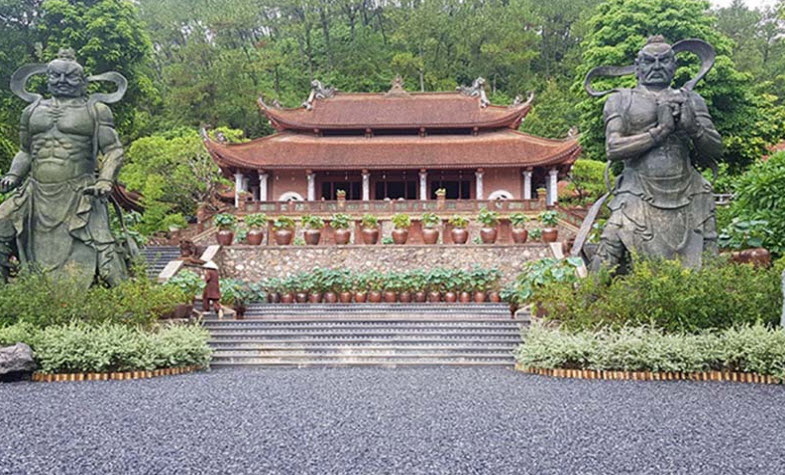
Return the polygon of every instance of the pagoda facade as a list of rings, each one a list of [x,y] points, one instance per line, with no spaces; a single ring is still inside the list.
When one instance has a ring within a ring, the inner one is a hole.
[[[259,106],[277,133],[242,144],[227,144],[204,135],[207,149],[224,174],[235,181],[235,206],[239,206],[241,195],[255,201],[328,201],[337,199],[338,190],[345,191],[345,200],[428,200],[436,198],[436,190],[445,189],[447,200],[532,200],[537,188],[547,188],[547,204],[552,205],[557,202],[557,181],[566,175],[581,151],[576,137],[558,140],[536,137],[517,130],[531,108],[532,95],[526,102],[518,98],[509,106],[492,105],[484,92],[484,81],[480,78],[469,87],[461,87],[452,92],[422,93],[407,92],[398,78],[387,93],[342,93],[313,80],[311,94],[300,108],[282,108],[259,99]]]

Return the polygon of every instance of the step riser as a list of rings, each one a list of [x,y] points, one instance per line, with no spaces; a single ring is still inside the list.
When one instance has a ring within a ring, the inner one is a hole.
[[[297,348],[293,348],[289,350],[240,350],[236,349],[224,350],[216,350],[213,354],[213,358],[252,358],[261,357],[265,358],[294,357],[342,358],[347,357],[407,357],[428,358],[433,357],[466,358],[482,357],[505,358],[512,355],[511,350],[499,350],[477,349],[473,351],[457,350],[426,351],[422,350],[385,350],[371,351],[362,349],[354,350],[345,350],[341,349],[316,351]]]

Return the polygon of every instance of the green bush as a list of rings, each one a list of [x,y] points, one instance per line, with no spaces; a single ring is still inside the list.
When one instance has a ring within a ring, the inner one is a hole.
[[[701,270],[686,269],[678,261],[636,259],[629,275],[611,277],[606,271],[578,282],[556,282],[537,289],[534,298],[550,318],[558,320],[568,329],[583,329],[601,326],[623,327],[629,325],[648,325],[670,331],[693,331],[709,328],[727,328],[737,324],[750,324],[758,322],[773,324],[779,321],[782,304],[779,269],[758,269],[748,265],[732,264],[721,258],[707,260]]]
[[[181,291],[186,298],[185,302],[189,303],[192,302],[195,297],[202,292],[205,286],[205,282],[200,275],[193,271],[187,269],[179,272],[168,280],[165,285],[174,287]]]
[[[501,299],[517,306],[521,306],[530,302],[535,295],[543,287],[555,283],[561,283],[568,287],[578,280],[576,270],[582,263],[581,258],[571,257],[563,260],[552,258],[548,258],[527,262],[513,284],[506,287],[501,293]]]
[[[523,367],[634,371],[677,372],[730,371],[755,373],[785,378],[785,329],[773,330],[759,324],[731,328],[716,332],[705,331],[696,334],[684,333],[667,333],[648,327],[623,327],[617,330],[605,328],[600,330],[572,332],[535,325],[522,333],[524,342],[516,351],[516,359]]]
[[[76,280],[64,278],[54,280],[45,275],[30,271],[23,271],[18,277],[0,288],[0,327],[19,322],[27,322],[39,327],[68,323],[75,320],[94,323],[109,322],[148,326],[173,310],[177,303],[187,301],[182,291],[174,286],[164,286],[156,284],[144,277],[128,280],[113,288],[97,286],[84,290]]]
[[[207,343],[209,335],[207,331],[198,325],[185,326],[181,325],[168,326],[157,331],[146,331],[139,328],[115,324],[89,325],[82,323],[73,322],[67,325],[52,326],[42,330],[34,338],[33,348],[40,370],[45,373],[102,372],[144,370],[151,370],[161,368],[209,364],[211,351]]]

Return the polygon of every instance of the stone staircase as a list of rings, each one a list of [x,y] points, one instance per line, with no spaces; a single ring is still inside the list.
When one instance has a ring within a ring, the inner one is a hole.
[[[178,246],[149,246],[141,249],[141,252],[147,263],[147,267],[148,277],[152,279],[157,278],[166,265],[171,261],[176,259],[180,256],[180,252]]]
[[[214,314],[208,314],[202,324],[211,332],[210,344],[214,351],[212,367],[241,366],[431,366],[435,365],[466,366],[514,366],[512,351],[520,342],[519,332],[523,322],[511,319],[509,310],[505,304],[322,304],[252,305],[244,320],[218,320]]]

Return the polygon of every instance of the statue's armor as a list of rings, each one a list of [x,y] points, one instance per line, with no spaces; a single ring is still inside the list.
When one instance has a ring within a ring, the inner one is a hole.
[[[612,213],[606,225],[593,267],[597,268],[602,264],[623,265],[628,251],[636,251],[643,255],[679,258],[690,267],[699,267],[702,252],[712,246],[716,238],[712,187],[692,165],[690,157],[691,138],[682,130],[678,129],[638,156],[625,157],[623,171],[616,184],[613,198],[609,204]],[[658,93],[639,88],[619,90],[609,98],[605,111],[605,124],[619,117],[624,125],[623,136],[646,134],[657,125],[657,98],[665,94],[674,95],[682,92],[666,89]]]
[[[89,112],[86,101],[74,104],[59,105],[50,99],[39,104],[33,111],[29,121],[28,130],[31,138],[30,145],[32,160],[30,176],[41,183],[58,183],[86,175],[94,175],[96,168],[93,157],[94,120]]]

